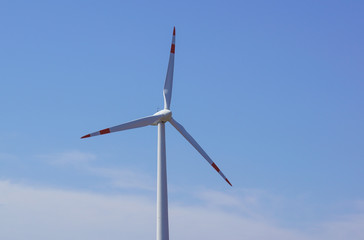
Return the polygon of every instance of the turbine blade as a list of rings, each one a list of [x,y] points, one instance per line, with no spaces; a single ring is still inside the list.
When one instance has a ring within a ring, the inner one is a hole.
[[[88,134],[80,138],[86,138],[101,135],[130,129],[142,127],[149,125],[153,125],[152,124],[157,122],[161,117],[160,115],[154,115],[146,117],[145,117],[119,125],[109,128],[104,129],[99,131]]]
[[[201,147],[190,134],[186,131],[182,125],[178,123],[175,119],[171,118],[169,121],[186,139],[207,161],[224,179],[230,186],[232,186],[228,179],[225,176],[222,172]]]
[[[166,78],[164,86],[163,94],[164,98],[164,108],[166,109],[170,109],[170,105],[172,93],[173,78],[174,66],[175,45],[175,28],[174,26],[173,33],[172,42],[171,47],[169,60]]]

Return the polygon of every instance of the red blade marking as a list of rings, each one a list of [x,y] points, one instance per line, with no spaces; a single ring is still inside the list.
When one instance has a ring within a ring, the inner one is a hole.
[[[110,129],[108,128],[106,129],[104,129],[100,131],[100,134],[105,134],[110,133]]]
[[[171,53],[175,53],[175,44],[172,44],[171,47]]]
[[[86,135],[80,138],[87,138],[92,136],[89,134],[87,135]]]
[[[220,170],[215,163],[213,163],[211,164],[214,169],[218,172],[220,172]]]

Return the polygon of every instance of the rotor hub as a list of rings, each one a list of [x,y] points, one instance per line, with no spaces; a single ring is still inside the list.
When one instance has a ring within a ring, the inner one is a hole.
[[[152,115],[154,115],[154,116],[158,115],[162,117],[159,120],[152,124],[152,125],[156,125],[160,122],[166,122],[170,120],[172,116],[172,112],[168,109],[164,109],[159,111]]]

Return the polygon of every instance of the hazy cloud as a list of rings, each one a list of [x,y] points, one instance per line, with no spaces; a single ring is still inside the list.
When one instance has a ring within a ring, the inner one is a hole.
[[[156,185],[156,181],[146,174],[141,172],[133,171],[126,169],[121,170],[119,169],[104,168],[96,167],[87,167],[86,171],[87,171],[97,176],[103,177],[109,179],[111,185],[114,187],[126,189],[130,188],[135,189],[155,191]]]
[[[46,188],[37,188],[16,184],[6,181],[0,181],[0,239],[14,240],[25,239],[86,239],[90,240],[97,239],[155,239],[155,199],[139,195],[107,195],[88,192],[70,191]],[[302,231],[281,227],[269,220],[262,218],[247,217],[237,212],[224,209],[228,206],[238,208],[245,204],[238,198],[231,198],[217,192],[207,192],[201,195],[206,197],[201,205],[195,206],[170,204],[170,234],[172,239],[180,240],[185,239],[227,239],[231,240],[250,239],[256,240],[265,239],[293,240],[330,239],[336,240],[347,239],[362,239],[364,235],[364,214],[344,216],[339,219],[328,221],[314,226],[311,231]]]
[[[82,152],[77,150],[72,150],[74,151],[68,151],[61,153],[54,154],[38,155],[39,158],[43,159],[52,164],[61,165],[81,165],[86,164],[96,159],[96,155],[89,153]]]
[[[0,153],[0,161],[7,161],[16,160],[18,159],[16,155],[7,153]]]
[[[108,182],[108,185],[114,188],[128,189],[141,190],[155,190],[155,181],[148,175],[142,172],[134,170],[124,169],[119,169],[108,167],[100,167],[95,164],[98,158],[95,154],[74,150],[72,151],[67,151],[62,153],[43,155],[39,155],[39,157],[50,164],[65,167],[69,167],[76,168],[77,170],[92,176],[100,177],[104,179]]]

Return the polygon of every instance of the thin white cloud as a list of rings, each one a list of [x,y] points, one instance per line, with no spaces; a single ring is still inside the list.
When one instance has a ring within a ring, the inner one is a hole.
[[[323,223],[318,227],[317,231],[318,231],[325,235],[325,239],[338,239],[342,240],[347,239],[364,239],[364,213],[358,213],[358,214],[343,216],[338,219],[333,220]]]
[[[242,215],[256,219],[262,219],[267,218],[267,214],[262,214],[262,201],[268,198],[272,198],[272,195],[262,191],[245,189],[241,190],[237,189],[234,189],[228,192],[222,192],[210,190],[198,191],[197,196],[206,203],[208,207],[233,211]],[[264,201],[267,203],[268,201]],[[271,199],[268,200],[272,201]]]
[[[141,190],[150,190],[154,191],[155,187],[154,180],[150,178],[150,176],[142,172],[133,170],[125,169],[119,169],[104,167],[99,167],[94,164],[98,159],[97,155],[91,153],[83,152],[76,150],[71,151],[67,151],[62,153],[42,155],[38,155],[42,160],[50,164],[59,166],[76,168],[77,170],[95,177],[100,177],[107,180],[108,184],[113,188]]]
[[[125,189],[137,189],[142,190],[155,191],[155,181],[148,175],[144,173],[130,170],[126,169],[121,170],[108,168],[92,167],[88,166],[85,170],[97,176],[102,177],[109,179],[110,183],[113,187]]]
[[[77,150],[72,150],[74,151],[67,151],[62,153],[52,154],[38,155],[37,157],[46,161],[52,164],[61,165],[72,165],[77,166],[87,164],[92,161],[96,160],[96,155],[89,153],[82,152]]]
[[[154,210],[151,200],[142,197],[126,196],[105,196],[96,194],[81,192],[65,191],[54,189],[43,189],[35,188],[14,184],[7,182],[0,182],[0,192],[2,193],[0,199],[0,239],[101,239],[132,239],[133,234],[147,238],[153,228],[148,226],[153,220]],[[138,233],[140,229],[147,229],[143,234]]]
[[[7,153],[0,153],[0,161],[9,161],[16,160],[18,159],[16,155]]]
[[[48,188],[36,188],[0,180],[0,239],[14,240],[29,239],[43,240],[48,239],[86,239],[90,240],[103,239],[155,239],[155,199],[139,195],[106,195],[87,192],[68,191]],[[246,239],[259,240],[264,239],[295,240],[330,239],[334,240],[349,239],[364,239],[364,214],[343,217],[338,220],[328,221],[316,226],[314,231],[308,232],[295,230],[278,226],[271,221],[259,218],[246,217],[238,212],[225,211],[226,206],[238,207],[242,204],[238,198],[232,198],[214,193],[207,193],[203,204],[196,206],[170,204],[170,231],[171,239],[181,240],[186,239],[208,239],[212,240],[223,239],[235,240]]]

